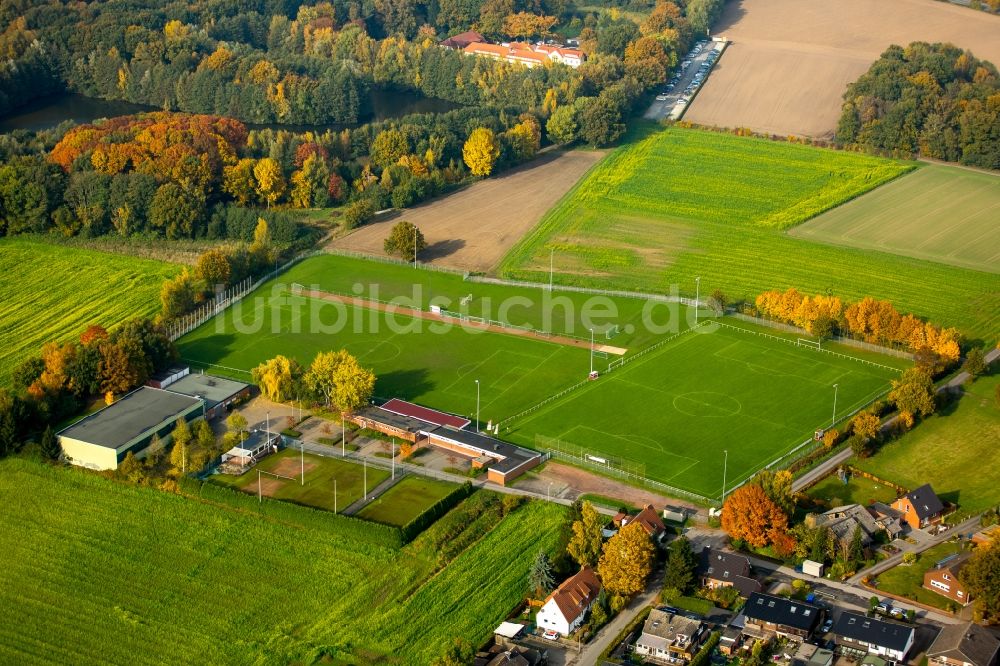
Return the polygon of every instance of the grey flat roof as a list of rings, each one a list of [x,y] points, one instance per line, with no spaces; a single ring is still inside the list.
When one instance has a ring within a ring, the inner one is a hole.
[[[477,448],[497,456],[503,456],[504,460],[495,463],[489,467],[504,474],[529,461],[541,455],[537,452],[522,448],[504,441],[468,430],[458,430],[448,427],[440,427],[433,431],[434,436]]]
[[[433,432],[437,427],[418,419],[388,411],[378,407],[371,406],[361,409],[355,416],[363,418],[410,433],[425,432]]]
[[[165,390],[189,396],[200,397],[205,400],[208,407],[212,407],[229,399],[247,388],[249,384],[208,374],[189,374],[168,385]]]
[[[176,417],[201,401],[195,398],[164,390],[147,387],[140,387],[114,403],[80,420],[57,434],[107,448],[118,449],[142,434],[166,421]]]

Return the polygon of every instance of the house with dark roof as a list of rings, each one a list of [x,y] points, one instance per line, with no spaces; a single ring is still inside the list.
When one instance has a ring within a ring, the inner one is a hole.
[[[699,649],[707,634],[703,622],[654,608],[649,614],[643,626],[643,631],[635,643],[634,652],[651,660],[672,664],[686,664],[691,661]]]
[[[807,639],[811,637],[820,621],[822,613],[820,608],[812,604],[763,593],[757,592],[751,594],[743,610],[746,622],[743,634],[755,638],[767,638],[773,634],[798,640]]]
[[[992,632],[974,623],[964,623],[944,626],[926,653],[929,663],[941,666],[997,666],[1000,662],[1000,640]]]
[[[869,617],[849,611],[844,611],[831,629],[837,643],[848,651],[858,651],[862,653],[871,653],[895,662],[903,662],[914,641],[915,632],[912,626]]]
[[[971,597],[966,587],[960,582],[959,573],[971,556],[971,552],[963,552],[944,558],[925,571],[924,576],[923,587],[960,604],[964,606],[971,602]]]
[[[602,586],[594,570],[590,566],[582,568],[579,572],[562,583],[546,598],[536,616],[536,624],[543,629],[556,631],[566,637],[582,625],[586,614],[598,596]]]
[[[647,504],[640,512],[633,516],[619,512],[615,517],[616,523],[618,527],[623,527],[632,523],[639,523],[650,537],[655,540],[659,539],[665,531],[665,526],[658,513],[651,504]]]
[[[906,494],[893,501],[892,508],[900,513],[900,519],[914,529],[919,529],[939,520],[943,515],[945,508],[943,503],[934,492],[930,484],[926,484]]]
[[[745,598],[756,592],[763,591],[760,582],[753,578],[751,564],[747,557],[739,554],[713,549],[707,546],[701,552],[697,572],[702,586],[713,589],[721,587],[734,587]]]

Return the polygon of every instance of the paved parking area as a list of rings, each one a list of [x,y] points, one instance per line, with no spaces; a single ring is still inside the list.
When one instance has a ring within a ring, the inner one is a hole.
[[[681,65],[669,81],[662,86],[657,96],[644,115],[645,119],[660,120],[670,117],[676,106],[684,100],[685,107],[710,74],[713,67],[725,46],[724,42],[703,41],[697,43],[682,61]],[[699,77],[697,84],[694,80]]]

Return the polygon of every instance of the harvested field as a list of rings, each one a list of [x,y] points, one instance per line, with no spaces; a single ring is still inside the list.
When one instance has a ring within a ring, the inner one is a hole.
[[[567,152],[551,152],[523,167],[476,183],[455,193],[407,210],[388,215],[332,242],[329,247],[354,251],[377,256],[386,256],[382,244],[395,223],[404,219],[416,225],[424,235],[429,246],[420,259],[432,264],[472,271],[486,271],[493,267],[522,236],[533,228],[545,213],[596,163],[606,154],[602,151],[574,150]]]
[[[746,127],[771,134],[822,137],[831,137],[840,113],[842,97],[848,83],[858,78],[890,44],[905,45],[913,41],[950,42],[972,51],[978,57],[1000,64],[1000,17],[933,0],[842,0],[836,3],[804,2],[797,0],[731,0],[714,31],[733,41],[685,115],[686,120],[709,126]]]
[[[895,180],[791,230],[790,235],[810,240],[864,249],[880,250],[911,257],[996,273],[1000,271],[1000,227],[996,222],[1000,214],[1000,176],[959,167],[931,164],[906,177]]]

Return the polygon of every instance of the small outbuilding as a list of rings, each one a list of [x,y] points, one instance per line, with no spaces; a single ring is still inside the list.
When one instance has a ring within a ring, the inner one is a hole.
[[[212,420],[225,414],[228,407],[242,400],[249,398],[251,390],[250,384],[208,374],[192,374],[188,373],[169,384],[168,390],[180,394],[203,399],[205,403],[205,415],[207,419]]]
[[[169,442],[171,433],[180,419],[190,422],[204,414],[204,400],[169,391],[145,386],[135,390],[108,406],[83,418],[56,434],[68,462],[72,464],[98,470],[115,470],[130,452],[140,458],[150,453],[149,447],[156,436],[164,446]]]
[[[807,575],[818,577],[822,577],[824,573],[824,567],[823,563],[807,559],[802,562],[802,572]]]

